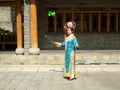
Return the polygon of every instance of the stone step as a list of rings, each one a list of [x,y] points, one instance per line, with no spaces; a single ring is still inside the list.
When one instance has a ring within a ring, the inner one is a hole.
[[[16,55],[15,52],[0,52],[0,64],[19,64],[17,65],[22,64],[30,64],[30,65],[34,64],[38,64],[53,65],[60,65],[64,64],[64,59],[65,55],[64,50],[41,50],[40,53],[40,55]],[[120,62],[120,50],[80,50],[76,51],[76,64],[119,64]]]

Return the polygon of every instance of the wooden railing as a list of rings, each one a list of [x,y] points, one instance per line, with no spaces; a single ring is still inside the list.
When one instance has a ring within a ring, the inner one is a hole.
[[[16,32],[0,32],[0,45],[2,45],[2,50],[5,50],[5,45],[8,44],[17,44],[17,41]]]

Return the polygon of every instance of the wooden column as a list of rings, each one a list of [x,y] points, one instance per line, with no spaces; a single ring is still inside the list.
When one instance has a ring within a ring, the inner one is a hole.
[[[31,48],[37,48],[38,46],[38,41],[37,28],[37,18],[36,5],[36,0],[31,0],[30,9],[30,15],[31,17],[30,18],[31,22],[30,20],[31,28]]]
[[[17,27],[16,25],[17,29],[17,48],[22,48],[22,21],[21,8],[21,2],[19,1],[17,1],[16,10],[17,14],[16,19],[16,23]]]

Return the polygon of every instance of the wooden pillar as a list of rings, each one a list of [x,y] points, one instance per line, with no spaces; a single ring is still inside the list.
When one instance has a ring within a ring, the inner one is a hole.
[[[17,29],[17,48],[22,48],[22,20],[21,7],[21,2],[19,1],[17,1],[16,10],[17,14],[16,19],[16,23],[17,27],[16,25]]]
[[[36,0],[31,0],[30,9],[30,15],[31,17],[30,18],[31,22],[30,20],[31,28],[31,48],[37,48],[38,46],[38,41],[37,28],[37,18],[36,5]]]
[[[37,11],[36,4],[36,0],[31,0],[30,9],[30,18],[31,32],[31,48],[29,49],[29,53],[32,54],[39,54],[40,50],[38,47],[38,41],[37,28]]]
[[[22,4],[20,0],[16,1],[16,21],[17,35],[17,47],[16,51],[15,51],[17,55],[20,55],[24,53],[24,49],[22,47],[23,42],[22,39],[22,19],[21,8]]]

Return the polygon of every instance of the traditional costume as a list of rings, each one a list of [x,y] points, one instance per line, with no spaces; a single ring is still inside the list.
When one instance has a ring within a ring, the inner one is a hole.
[[[69,35],[66,35],[65,41],[61,43],[57,42],[55,42],[55,45],[58,47],[65,47],[65,66],[64,75],[62,75],[66,78],[70,78],[74,79],[77,78],[76,72],[75,69],[75,50],[77,46],[78,48],[78,43],[77,39],[74,35],[73,33]]]

